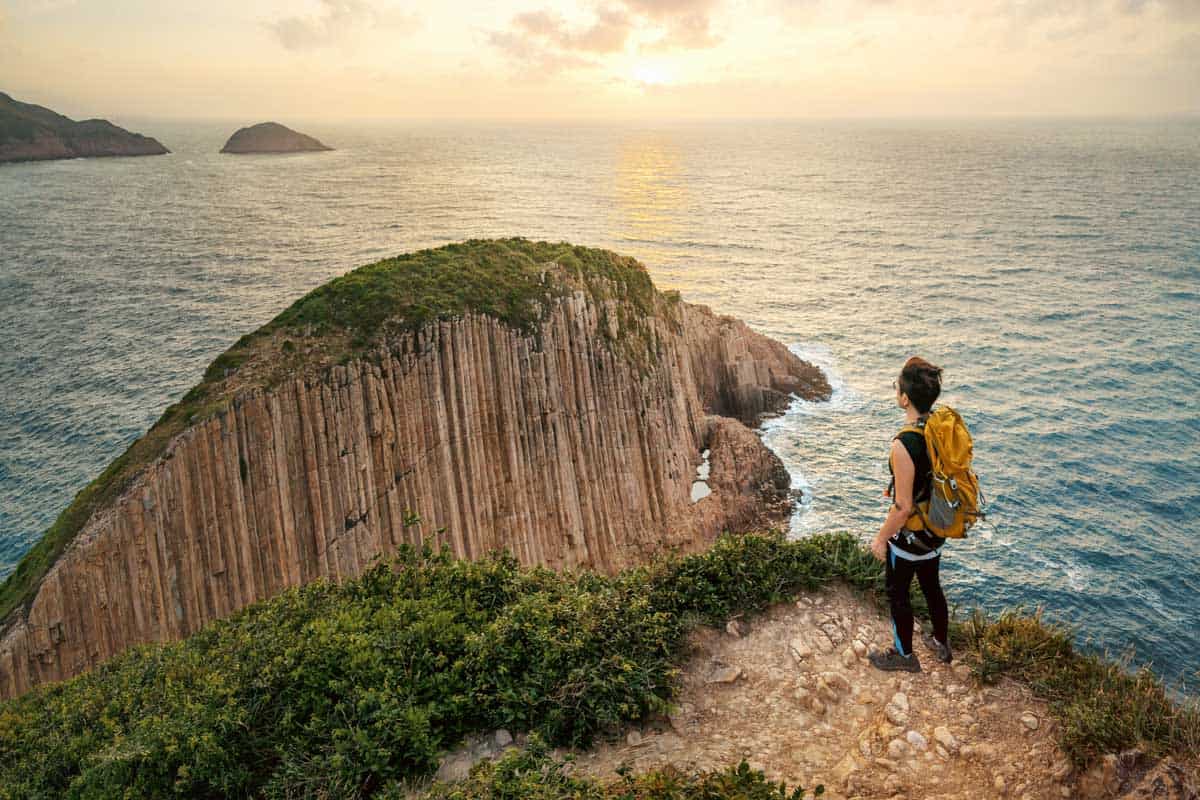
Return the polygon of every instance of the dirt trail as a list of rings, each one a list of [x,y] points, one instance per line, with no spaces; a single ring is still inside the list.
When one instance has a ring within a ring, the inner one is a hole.
[[[880,672],[865,659],[869,648],[884,648],[891,643],[890,621],[847,589],[836,588],[776,607],[748,625],[734,620],[725,632],[706,627],[693,634],[694,653],[683,672],[679,714],[628,732],[622,741],[577,754],[576,770],[602,778],[612,777],[623,763],[639,772],[670,764],[684,770],[721,769],[744,758],[771,777],[809,788],[824,784],[827,798],[923,798],[934,799],[1104,797],[1105,779],[1102,768],[1080,782],[1056,743],[1054,721],[1024,687],[1011,682],[993,687],[976,687],[967,665],[943,665],[920,643],[915,645],[924,670],[919,673]]]

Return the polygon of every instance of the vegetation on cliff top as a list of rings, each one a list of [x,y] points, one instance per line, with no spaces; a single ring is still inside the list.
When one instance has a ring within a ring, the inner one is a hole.
[[[0,704],[0,798],[201,797],[399,797],[404,781],[433,771],[440,750],[454,746],[467,734],[499,728],[534,732],[551,744],[582,745],[622,724],[669,709],[688,628],[700,622],[721,624],[734,613],[757,610],[830,581],[842,580],[878,599],[882,599],[883,567],[845,533],[791,542],[776,534],[721,538],[707,553],[670,558],[611,577],[522,568],[507,554],[472,562],[411,548],[342,585],[319,581],[254,605],[180,643],[138,646],[86,674]],[[956,639],[983,678],[1011,675],[1028,680],[1060,716],[1066,750],[1080,763],[1102,753],[1139,745],[1153,755],[1169,751],[1194,756],[1200,737],[1200,711],[1174,706],[1148,673],[1131,676],[1115,665],[1075,652],[1067,638],[1032,619],[1010,616],[991,622],[979,617],[955,628]],[[566,785],[560,772],[534,752],[538,772],[521,774],[520,759],[486,768],[462,788],[434,788],[431,799],[557,796],[557,788],[579,789],[579,797],[754,799],[783,796],[781,788],[745,771],[688,778],[661,772],[612,787]]]
[[[236,391],[271,385],[290,375],[312,373],[406,339],[430,322],[476,313],[495,317],[525,335],[533,335],[552,308],[553,301],[578,287],[600,305],[615,308],[618,339],[609,343],[635,361],[653,358],[657,346],[644,319],[677,303],[678,294],[659,295],[641,263],[609,251],[572,245],[515,239],[473,240],[386,259],[354,270],[310,292],[258,330],[243,337],[208,366],[202,381],[163,413],[159,420],[78,494],[0,586],[0,621],[31,601],[42,578],[95,511],[114,501],[143,469],[165,453],[170,440],[190,426],[225,409]]]
[[[850,537],[824,537],[793,544],[773,536],[723,539],[704,555],[669,559],[613,577],[521,568],[511,556],[499,555],[474,563],[411,548],[340,585],[321,580],[249,607],[230,618],[214,622],[183,642],[139,646],[68,682],[40,687],[0,706],[0,798],[201,797],[367,797],[400,780],[428,774],[436,768],[439,750],[453,746],[470,732],[500,728],[536,732],[552,744],[584,745],[606,729],[668,708],[687,630],[695,621],[721,622],[736,609],[754,609],[837,578],[868,590],[878,584],[878,570]]]

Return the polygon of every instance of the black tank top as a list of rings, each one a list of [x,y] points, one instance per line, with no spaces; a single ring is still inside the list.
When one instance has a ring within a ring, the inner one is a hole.
[[[903,432],[899,437],[914,464],[913,503],[929,499],[932,468],[924,436],[914,432]]]
[[[913,503],[929,499],[932,482],[932,466],[924,436],[915,432],[902,432],[898,437],[914,463]],[[922,555],[941,546],[945,539],[928,531],[912,532],[903,529],[890,540],[900,549],[915,555]],[[894,476],[890,491],[894,499]],[[891,465],[889,458],[889,472]]]

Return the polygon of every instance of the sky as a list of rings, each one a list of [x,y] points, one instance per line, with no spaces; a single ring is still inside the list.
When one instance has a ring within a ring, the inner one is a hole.
[[[75,118],[282,119],[294,120],[807,118],[1026,115],[1147,115],[1200,112],[1200,0],[583,0],[579,2],[416,0],[0,0],[0,90]]]

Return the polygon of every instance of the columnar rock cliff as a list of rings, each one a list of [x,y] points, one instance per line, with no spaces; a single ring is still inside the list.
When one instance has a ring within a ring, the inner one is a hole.
[[[9,697],[39,683],[74,676],[138,642],[177,639],[254,601],[321,577],[353,576],[403,543],[434,536],[457,555],[470,557],[507,547],[524,563],[612,571],[664,548],[700,549],[724,529],[759,527],[787,512],[787,473],[746,424],[787,404],[789,393],[826,398],[830,389],[819,371],[734,319],[653,291],[651,313],[631,318],[619,288],[601,278],[587,283],[565,279],[530,333],[487,313],[468,312],[375,340],[368,350],[317,369],[290,369],[271,381],[253,380],[255,364],[270,365],[289,352],[325,346],[319,337],[295,340],[279,329],[262,338],[257,357],[222,373],[226,403],[186,426],[109,501],[95,510],[19,608],[8,615],[0,644],[0,692]],[[689,491],[704,449],[710,450],[710,495],[693,504]],[[548,263],[542,273],[559,276],[561,269]],[[608,299],[597,299],[596,286],[610,290]]]

